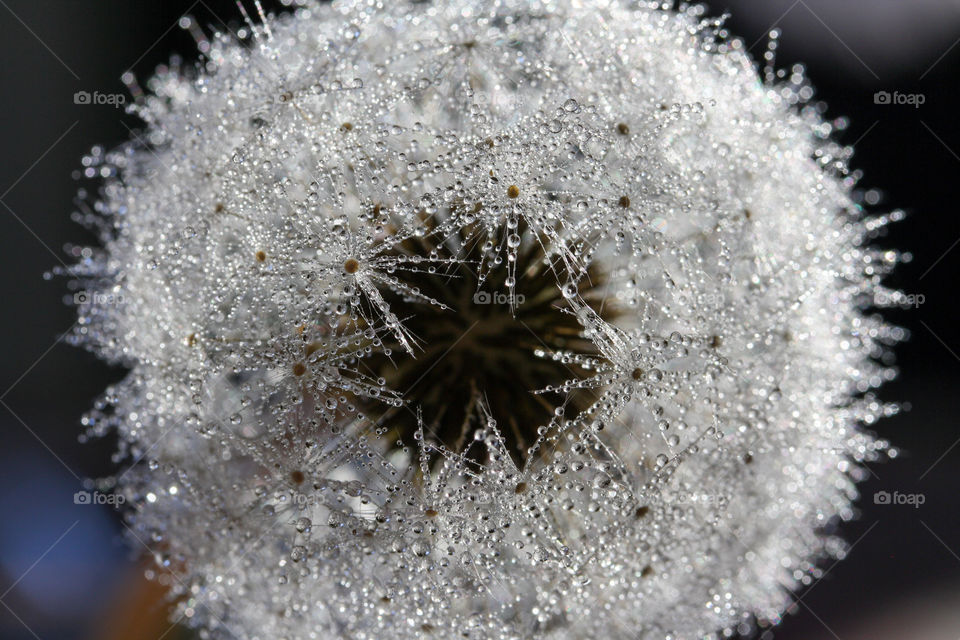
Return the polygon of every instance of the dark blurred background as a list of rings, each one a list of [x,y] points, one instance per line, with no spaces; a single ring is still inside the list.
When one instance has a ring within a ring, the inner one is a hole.
[[[119,77],[130,69],[142,80],[175,52],[194,60],[196,44],[177,22],[188,13],[204,25],[239,27],[240,12],[231,0],[166,0],[159,2],[116,0],[0,0],[0,309],[0,435],[0,638],[53,640],[179,637],[181,631],[164,624],[156,591],[142,585],[141,549],[128,549],[119,541],[123,526],[115,510],[105,505],[74,504],[84,478],[110,474],[112,442],[78,445],[79,417],[108,383],[122,376],[83,351],[66,346],[61,339],[74,323],[74,311],[63,303],[67,282],[42,278],[52,266],[70,261],[65,246],[91,242],[88,232],[70,221],[80,157],[96,143],[111,147],[127,139],[137,121],[111,105],[75,104],[75,92],[127,93]],[[771,28],[783,29],[776,63],[783,68],[803,60],[820,98],[829,104],[828,117],[849,116],[850,125],[840,139],[857,147],[853,166],[864,171],[861,187],[881,190],[867,195],[880,211],[902,207],[909,215],[878,242],[913,253],[914,261],[901,267],[893,282],[922,303],[909,312],[889,312],[890,318],[910,330],[912,338],[897,350],[902,376],[883,390],[883,398],[902,402],[907,411],[876,426],[876,432],[902,450],[896,461],[871,466],[871,478],[863,484],[860,517],[839,529],[853,547],[844,563],[825,563],[826,576],[800,593],[781,625],[763,635],[781,640],[957,639],[960,629],[960,509],[953,508],[960,483],[960,432],[955,425],[960,409],[960,336],[956,317],[960,296],[953,290],[960,263],[960,219],[956,213],[960,144],[958,81],[960,74],[960,2],[944,0],[720,0],[709,3],[712,13],[733,12],[727,25],[762,57]],[[877,504],[876,492],[922,495],[923,505]],[[875,96],[887,91],[890,104]]]

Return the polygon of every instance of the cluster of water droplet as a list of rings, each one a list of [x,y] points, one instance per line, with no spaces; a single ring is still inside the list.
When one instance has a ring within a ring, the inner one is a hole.
[[[153,551],[182,618],[223,638],[712,638],[778,619],[790,590],[817,576],[816,558],[844,551],[825,531],[837,518],[851,518],[860,463],[886,447],[858,429],[892,411],[869,394],[894,373],[880,358],[899,334],[863,308],[899,256],[865,245],[892,216],[868,217],[850,196],[859,176],[846,170],[850,150],[836,145],[799,69],[759,76],[743,45],[697,7],[614,1],[346,2],[298,5],[291,13],[208,39],[195,28],[204,57],[197,69],[161,68],[133,108],[146,123],[143,133],[120,150],[93,152],[84,163],[102,185],[75,217],[99,230],[102,247],[85,250],[70,275],[91,297],[82,305],[75,340],[131,370],[84,419],[89,436],[117,430],[130,529]],[[408,327],[416,313],[460,314],[463,302],[438,298],[417,285],[426,276],[496,281],[516,313],[523,277],[560,293],[550,314],[575,319],[580,334],[528,347],[530,362],[567,367],[571,374],[533,393],[555,409],[543,425],[492,413],[482,399],[469,409],[468,440],[458,447],[432,437],[427,414],[412,437],[398,436],[388,416],[424,410],[367,363],[386,356],[401,369],[431,345]],[[519,457],[502,437],[510,422],[527,440]],[[586,409],[573,412],[563,399],[573,393],[592,393]],[[524,260],[536,248],[536,268]]]

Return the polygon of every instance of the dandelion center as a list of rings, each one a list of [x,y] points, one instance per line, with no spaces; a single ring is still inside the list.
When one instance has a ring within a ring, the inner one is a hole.
[[[389,346],[390,356],[378,354],[364,362],[376,376],[386,380],[386,386],[404,398],[404,406],[390,409],[379,422],[389,426],[389,438],[410,444],[419,426],[418,412],[422,417],[425,434],[452,451],[463,452],[471,443],[476,430],[483,427],[480,405],[498,422],[505,445],[519,467],[528,456],[537,438],[537,429],[558,419],[558,413],[571,418],[596,398],[591,392],[573,389],[544,394],[534,392],[561,387],[565,382],[586,377],[580,365],[548,357],[555,352],[568,351],[596,357],[596,347],[582,336],[583,330],[575,315],[567,312],[563,293],[539,243],[530,242],[518,253],[516,282],[511,292],[505,270],[496,270],[482,280],[472,266],[479,262],[481,250],[475,247],[453,272],[419,271],[408,277],[403,284],[449,307],[419,303],[387,288],[381,292],[393,311],[419,343],[419,348],[408,357],[396,343]],[[581,294],[590,297],[604,280],[599,271],[592,270],[591,286],[581,287]],[[603,317],[610,319],[613,313],[608,305]]]

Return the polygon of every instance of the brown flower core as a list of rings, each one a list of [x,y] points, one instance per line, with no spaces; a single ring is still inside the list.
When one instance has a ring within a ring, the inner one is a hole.
[[[361,363],[373,378],[383,377],[387,387],[403,396],[406,406],[388,409],[379,421],[391,443],[411,444],[419,427],[417,409],[422,417],[425,437],[460,453],[472,444],[476,430],[486,427],[479,407],[483,405],[495,421],[510,455],[519,465],[527,458],[540,428],[556,418],[555,408],[563,406],[563,418],[573,418],[596,398],[595,393],[584,390],[538,394],[532,392],[589,376],[579,365],[557,361],[549,356],[559,350],[597,356],[594,346],[582,336],[582,328],[575,315],[564,311],[567,307],[558,282],[566,280],[566,273],[554,273],[544,259],[544,248],[535,238],[527,237],[518,254],[514,292],[506,284],[507,268],[493,268],[481,283],[475,271],[483,256],[478,242],[466,243],[470,249],[457,269],[438,267],[431,274],[427,268],[403,275],[404,285],[451,307],[447,310],[418,301],[384,287],[379,291],[420,347],[411,357],[398,343],[384,345],[392,349],[389,356],[376,352]],[[581,280],[580,295],[606,319],[612,318],[612,307],[590,301],[602,291],[604,276],[592,268]],[[408,255],[443,255],[443,250],[426,239],[408,240],[399,250]],[[471,458],[486,456],[482,445],[470,447]]]

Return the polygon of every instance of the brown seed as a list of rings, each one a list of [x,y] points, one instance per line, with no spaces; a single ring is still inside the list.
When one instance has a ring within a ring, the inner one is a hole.
[[[292,370],[295,376],[302,376],[306,372],[306,368],[305,364],[301,362],[298,362],[293,365]]]
[[[645,516],[649,511],[649,506],[641,506],[636,509],[635,513],[635,517],[639,519]]]
[[[353,127],[352,123],[348,122],[344,122],[341,126],[341,130],[348,132],[352,130],[354,128]]]
[[[629,207],[631,202],[629,197],[625,195],[619,199],[619,206],[625,209]]]
[[[266,253],[264,251],[260,250],[261,251],[257,251],[255,255],[255,259],[259,262],[265,262],[265,261],[267,257]]]
[[[720,336],[714,335],[713,337],[712,335],[710,342],[710,346],[713,348],[717,348],[722,345],[722,339]]]
[[[196,335],[197,334],[193,333],[188,336],[187,340],[187,344],[190,348],[191,347],[195,346],[196,342]]]
[[[507,194],[510,199],[515,199],[519,196],[520,192],[519,188],[515,185],[510,185],[507,190]]]
[[[753,456],[749,453],[745,453],[742,458],[744,463],[747,464],[751,464],[753,461]]]
[[[632,371],[631,376],[633,380],[638,381],[642,379],[645,373],[643,369],[638,367]]]
[[[653,574],[653,570],[651,566],[647,565],[642,569],[641,573],[641,577],[645,577],[644,578],[648,577]]]
[[[348,258],[344,263],[343,267],[345,272],[349,274],[355,274],[359,269],[360,264],[359,261],[353,258]]]
[[[521,494],[526,492],[528,487],[527,483],[525,482],[521,482],[516,485],[515,490],[515,494]]]
[[[425,510],[425,515],[428,517],[432,518],[437,516],[438,515],[438,511],[434,509],[430,508]]]
[[[321,348],[321,342],[312,342],[305,347],[305,355],[308,357]]]
[[[621,135],[627,136],[630,132],[629,126],[625,123],[621,122],[616,125],[617,132]]]
[[[303,483],[305,479],[305,476],[303,472],[299,470],[294,470],[296,471],[291,472],[291,479],[295,484],[299,485]]]
[[[214,208],[215,212],[219,213],[223,211],[225,207],[224,207],[223,203],[217,202]]]

